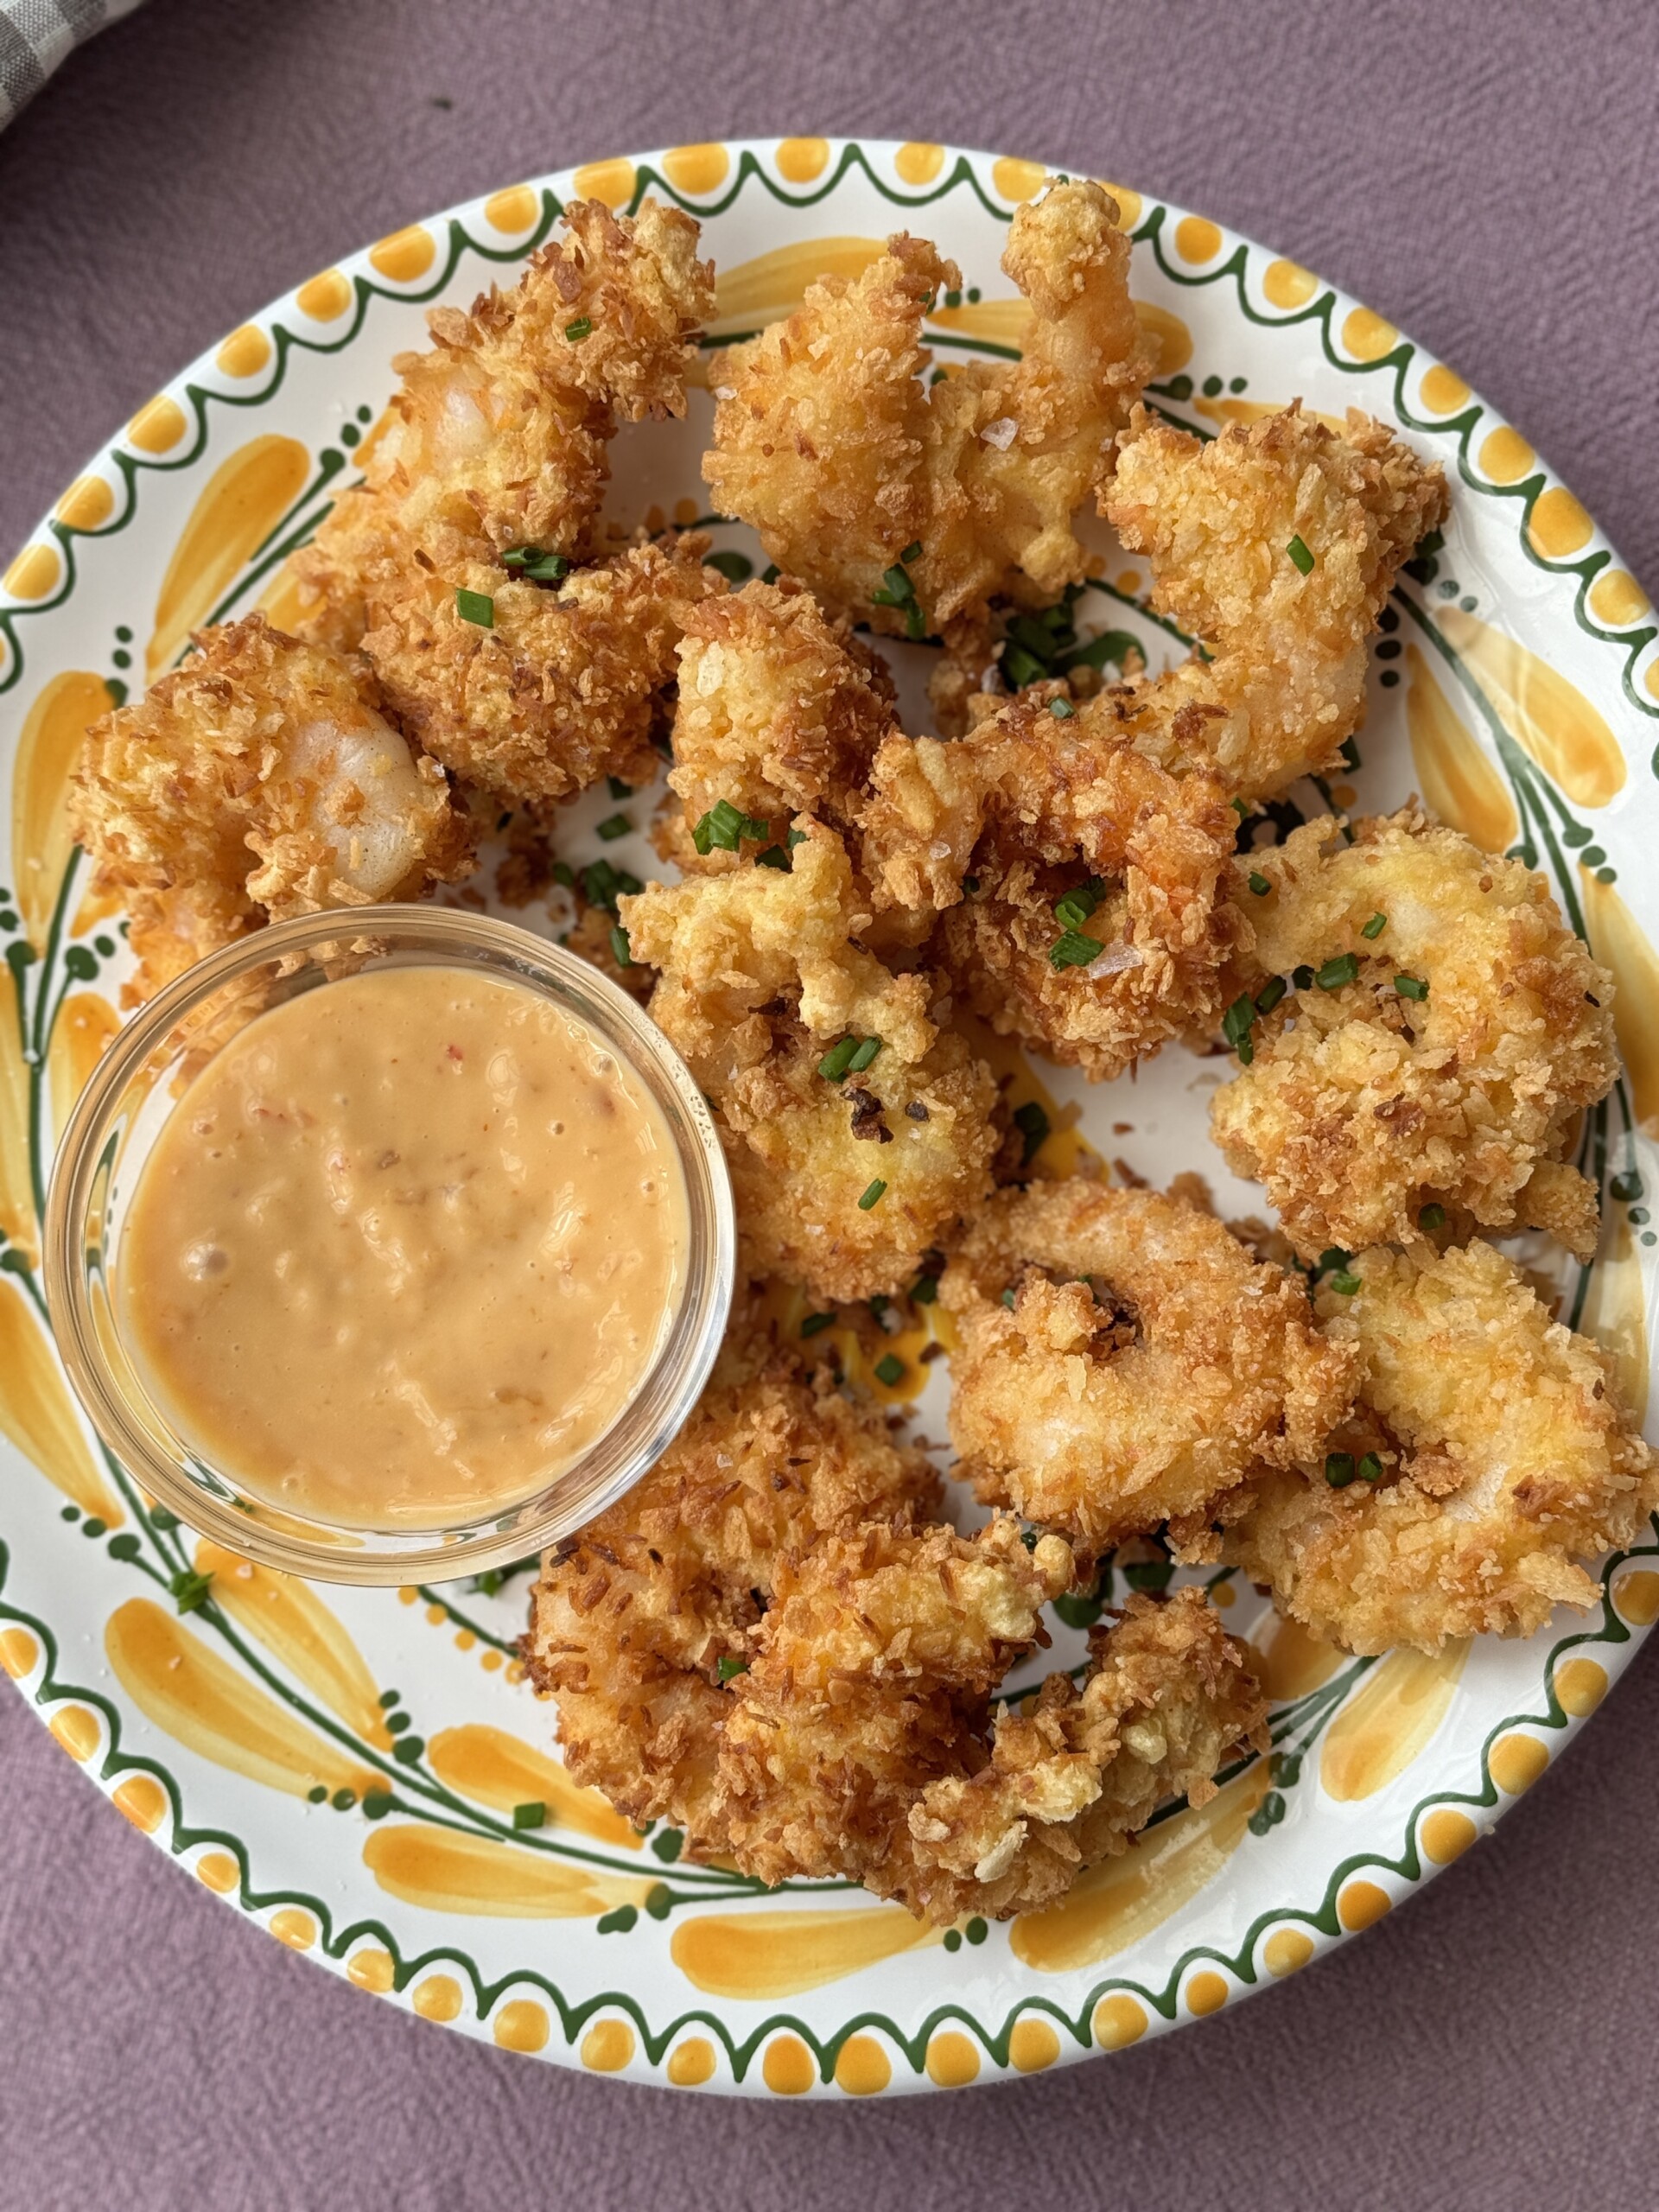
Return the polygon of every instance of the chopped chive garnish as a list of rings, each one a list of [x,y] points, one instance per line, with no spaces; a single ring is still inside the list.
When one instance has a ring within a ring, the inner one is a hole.
[[[567,557],[556,553],[546,552],[534,544],[506,549],[500,556],[503,566],[524,580],[537,583],[556,583],[563,581],[569,572],[570,564]],[[615,796],[626,796],[626,792],[616,792]]]
[[[1418,1219],[1420,1227],[1426,1232],[1433,1232],[1441,1228],[1445,1224],[1446,1214],[1444,1206],[1436,1202],[1424,1205],[1420,1211]]]
[[[1314,980],[1319,988],[1328,991],[1339,988],[1356,982],[1358,972],[1358,957],[1350,953],[1336,957],[1324,963],[1317,971]]]
[[[1256,1014],[1255,1002],[1247,992],[1240,995],[1227,1009],[1223,1018],[1222,1029],[1226,1042],[1236,1051],[1242,1065],[1249,1065],[1255,1054],[1250,1033]]]
[[[1361,1278],[1349,1269],[1344,1268],[1327,1277],[1328,1286],[1335,1294],[1346,1297],[1351,1297],[1357,1294],[1362,1287]]]
[[[698,854],[706,857],[713,846],[735,853],[745,838],[763,843],[771,837],[770,822],[747,815],[723,798],[700,819],[693,831],[693,842]]]
[[[633,795],[633,787],[613,774],[607,779],[608,792],[613,798],[620,801],[626,799]]]
[[[1092,877],[1084,883],[1072,887],[1054,904],[1053,911],[1063,929],[1068,931],[1079,931],[1083,923],[1093,914],[1099,904],[1104,887],[1100,879]]]
[[[1014,1307],[1016,1294],[1014,1289],[1010,1287],[1003,1291],[1001,1295],[1001,1303],[1011,1311]]]
[[[1017,645],[1009,645],[1005,650],[1001,664],[1003,671],[1013,682],[1016,689],[1022,689],[1043,677],[1046,672],[1039,662],[1025,648]]]
[[[1103,949],[1100,940],[1068,928],[1050,950],[1049,957],[1051,964],[1055,969],[1090,965],[1100,955]]]
[[[1334,1452],[1326,1454],[1325,1467],[1325,1480],[1334,1488],[1344,1488],[1354,1480],[1356,1473],[1356,1462],[1352,1452]]]
[[[876,1294],[867,1301],[870,1311],[878,1320],[892,1306],[892,1299],[885,1294]]]
[[[773,843],[754,855],[754,864],[766,867],[782,872],[790,872],[791,865],[785,847]]]
[[[921,540],[912,540],[902,551],[899,557],[901,562],[907,563],[920,557],[924,550]]]
[[[611,929],[609,935],[610,948],[617,964],[625,969],[634,965],[627,931],[619,925]]]
[[[1310,574],[1315,565],[1315,557],[1298,534],[1291,538],[1286,549],[1289,558],[1302,575]]]
[[[914,587],[906,571],[902,565],[894,564],[884,572],[883,583],[886,589],[892,596],[887,603],[896,605],[904,605],[914,598]]]
[[[602,842],[613,842],[630,833],[633,826],[626,815],[619,811],[597,825],[596,833]]]
[[[493,629],[494,626],[494,602],[491,596],[462,588],[456,591],[455,600],[457,612],[461,620],[486,629]]]
[[[1242,798],[1235,797],[1230,804],[1242,820],[1247,819],[1250,811],[1249,805]]]
[[[798,828],[791,828],[787,834],[786,842],[788,847],[791,850],[807,841],[807,833]]]
[[[1387,925],[1388,918],[1382,911],[1374,912],[1361,930],[1362,938],[1369,941],[1375,940]]]
[[[1252,871],[1247,879],[1249,890],[1257,897],[1268,895],[1272,887],[1269,880],[1259,871]]]
[[[1021,1166],[1028,1166],[1051,1133],[1051,1120],[1041,1103],[1032,1099],[1025,1103],[1014,1112],[1012,1118],[1014,1125],[1020,1133],[1023,1146]]]
[[[1383,1471],[1382,1463],[1378,1455],[1373,1452],[1368,1452],[1360,1459],[1355,1471],[1361,1480],[1374,1484],[1380,1479]]]
[[[976,894],[980,887],[980,879],[974,875],[965,875],[963,879],[963,889],[965,895],[970,897]]]
[[[575,319],[565,326],[564,334],[568,340],[573,343],[580,342],[591,334],[593,327],[592,319],[585,315]]]
[[[1298,991],[1311,989],[1314,980],[1314,971],[1311,966],[1304,963],[1297,966],[1293,971],[1292,981]]]
[[[1051,699],[1048,703],[1048,710],[1057,722],[1069,722],[1077,710],[1069,699]]]
[[[1347,1266],[1351,1255],[1344,1248],[1330,1247],[1321,1251],[1314,1266],[1315,1275]]]
[[[171,1576],[168,1587],[175,1599],[177,1610],[181,1616],[199,1610],[209,1595],[213,1578],[213,1572],[203,1573],[188,1569],[181,1569]]]
[[[799,1332],[802,1338],[808,1338],[835,1325],[836,1316],[833,1310],[808,1315],[802,1322]]]
[[[1430,988],[1426,981],[1409,975],[1398,975],[1395,977],[1394,987],[1397,994],[1403,998],[1416,1001],[1427,1000]]]
[[[512,1824],[516,1831],[535,1829],[545,1825],[546,1809],[544,1802],[541,1801],[529,1801],[515,1805],[512,1813]]]
[[[879,1036],[867,1038],[858,1044],[847,1064],[847,1072],[851,1073],[861,1073],[872,1065],[882,1049],[884,1040]]]
[[[937,1276],[924,1274],[917,1279],[911,1287],[909,1294],[913,1302],[930,1306],[937,1300],[938,1285]]]
[[[726,1656],[721,1657],[717,1663],[717,1676],[722,1684],[728,1683],[736,1677],[748,1671],[748,1662],[741,1658]]]
[[[1272,976],[1256,996],[1255,1004],[1258,1014],[1264,1016],[1269,1014],[1287,995],[1287,985],[1282,976]]]
[[[866,1211],[871,1211],[879,1202],[888,1188],[887,1183],[884,1179],[877,1179],[871,1182],[857,1202],[859,1210]]]
[[[828,1051],[818,1064],[817,1071],[820,1076],[831,1082],[839,1081],[848,1071],[855,1054],[859,1048],[860,1040],[849,1035],[842,1039]]]
[[[575,881],[575,873],[569,863],[563,860],[556,860],[553,863],[551,871],[554,880],[564,888],[574,888]]]
[[[903,1380],[907,1371],[906,1363],[895,1355],[889,1352],[875,1363],[873,1370],[877,1379],[887,1387],[893,1388]]]

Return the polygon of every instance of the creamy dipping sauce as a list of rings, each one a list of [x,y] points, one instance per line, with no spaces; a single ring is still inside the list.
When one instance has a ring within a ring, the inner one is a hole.
[[[384,968],[308,990],[253,1020],[190,1084],[144,1160],[118,1242],[116,1292],[124,1336],[160,1407],[196,1452],[269,1503],[344,1527],[439,1526],[508,1507],[533,1495],[602,1437],[648,1375],[686,1281],[689,1202],[671,1134],[642,1083],[588,1025],[525,986],[454,967]]]

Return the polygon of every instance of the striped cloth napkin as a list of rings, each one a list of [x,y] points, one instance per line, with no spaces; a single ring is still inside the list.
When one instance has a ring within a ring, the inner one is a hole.
[[[3,129],[41,87],[69,53],[109,23],[131,12],[141,0],[0,0],[0,129]]]

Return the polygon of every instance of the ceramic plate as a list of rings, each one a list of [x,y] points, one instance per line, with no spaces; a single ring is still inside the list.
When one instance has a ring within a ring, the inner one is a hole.
[[[385,2003],[565,2065],[705,2090],[829,2098],[981,2083],[1117,2049],[1233,2004],[1385,1914],[1477,1840],[1595,1711],[1659,1611],[1659,1544],[1611,1561],[1603,1605],[1522,1642],[1350,1661],[1278,1624],[1247,1586],[1214,1582],[1230,1624],[1255,1639],[1274,1704],[1274,1755],[1239,1768],[1201,1812],[1174,1808],[1047,1913],[931,1931],[860,1891],[817,1884],[766,1895],[721,1869],[686,1866],[673,1831],[637,1834],[556,1764],[553,1720],[514,1661],[530,1579],[371,1592],[308,1586],[207,1548],[147,1502],[99,1449],[62,1382],[41,1313],[38,1218],[54,1131],[118,1020],[121,918],[92,894],[65,825],[65,788],[85,723],[175,662],[192,627],[260,604],[283,620],[285,556],[315,528],[392,391],[391,357],[423,341],[425,308],[506,283],[575,195],[627,207],[653,192],[697,214],[721,280],[702,379],[717,385],[721,346],[791,308],[816,274],[857,270],[899,227],[936,238],[964,272],[930,329],[938,367],[1018,348],[1022,312],[998,265],[1011,211],[1042,186],[1041,165],[924,145],[804,138],[681,148],[523,183],[396,233],[278,301],[146,404],[70,489],[7,572],[0,598],[0,731],[10,810],[0,988],[0,1658],[56,1738],[126,1816],[213,1893]],[[1414,790],[1483,844],[1546,868],[1566,912],[1618,976],[1624,1079],[1585,1127],[1580,1160],[1605,1187],[1606,1233],[1592,1268],[1557,1270],[1564,1312],[1611,1347],[1641,1402],[1658,1250],[1646,1203],[1659,1163],[1641,1122],[1659,1110],[1656,960],[1659,670],[1650,607],[1574,496],[1451,368],[1311,272],[1193,215],[1113,185],[1134,240],[1135,291],[1160,352],[1155,404],[1202,436],[1299,397],[1323,413],[1368,409],[1445,464],[1456,492],[1450,524],[1402,577],[1376,642],[1358,766],[1331,791],[1335,804],[1389,808]],[[1018,1101],[1042,1096],[1055,1128],[1036,1166],[1058,1173],[1085,1147],[1155,1182],[1197,1166],[1229,1217],[1262,1203],[1226,1175],[1205,1133],[1216,1065],[1174,1049],[1107,1089],[1003,1058]],[[711,404],[700,389],[687,423],[622,433],[609,506],[627,523],[707,519],[698,470]],[[1185,643],[1147,609],[1146,569],[1102,534],[1085,613],[1165,663]],[[603,791],[570,810],[565,855],[647,867],[647,849],[597,842]],[[940,1437],[944,1370],[905,1342],[898,1402],[926,1377],[916,1426]],[[208,1602],[181,1616],[168,1584],[191,1566],[213,1573]],[[900,675],[916,728],[925,649],[897,647]],[[716,519],[715,541],[740,575],[755,543]],[[1080,1630],[1057,1623],[1054,1664],[1078,1656]],[[556,933],[559,908],[520,918]]]

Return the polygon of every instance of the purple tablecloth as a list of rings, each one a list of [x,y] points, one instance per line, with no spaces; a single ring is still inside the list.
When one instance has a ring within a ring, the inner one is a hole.
[[[609,152],[727,135],[816,130],[938,137],[1034,155],[1169,194],[1255,234],[1356,293],[1452,361],[1549,456],[1646,578],[1659,576],[1659,514],[1650,458],[1659,393],[1657,8],[1631,0],[1570,10],[1528,0],[1230,0],[1123,7],[1095,0],[817,0],[810,7],[754,0],[155,0],[67,65],[0,141],[0,553],[16,544],[89,451],[187,359],[286,285],[423,212],[540,169]],[[7,2212],[526,2205],[817,2212],[820,2207],[1141,2204],[1161,2209],[1618,2212],[1659,2202],[1654,1967],[1659,1910],[1659,1663],[1649,1655],[1539,1794],[1420,1901],[1307,1976],[1156,2045],[1009,2089],[810,2112],[626,2088],[534,2064],[413,2022],[296,1959],[214,1903],[103,1805],[14,1695],[0,1699],[0,2207]]]

